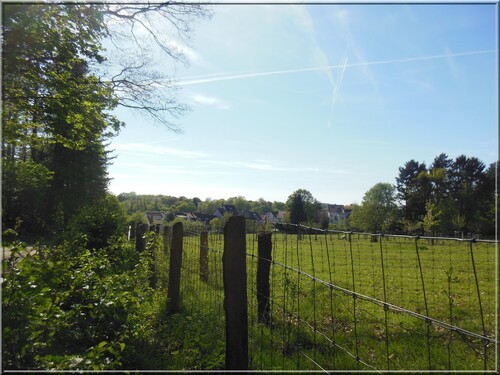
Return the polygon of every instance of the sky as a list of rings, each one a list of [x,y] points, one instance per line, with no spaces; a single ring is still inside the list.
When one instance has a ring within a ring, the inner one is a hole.
[[[443,152],[453,159],[462,154],[481,159],[487,166],[498,159],[498,5],[433,4],[361,5],[357,4],[233,5],[212,5],[213,17],[195,23],[189,44],[177,39],[175,43],[190,60],[189,66],[164,64],[178,84],[178,101],[189,105],[192,110],[175,121],[183,133],[176,134],[127,109],[119,108],[114,113],[127,124],[108,146],[116,157],[109,169],[110,191],[116,194],[128,192],[217,199],[242,196],[249,200],[285,201],[296,189],[307,189],[319,202],[335,204],[361,203],[365,193],[378,182],[395,183],[399,168],[412,159],[430,165],[436,156]]]

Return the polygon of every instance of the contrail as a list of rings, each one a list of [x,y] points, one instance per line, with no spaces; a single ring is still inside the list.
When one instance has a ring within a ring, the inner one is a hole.
[[[338,81],[336,85],[335,86],[334,91],[332,97],[331,107],[330,116],[328,124],[329,129],[330,128],[333,115],[333,111],[336,100],[340,86],[341,86],[344,74],[347,64],[348,58],[346,57],[342,71]]]
[[[438,59],[463,56],[475,55],[491,53],[495,53],[497,50],[482,50],[478,51],[474,51],[453,53],[425,56],[406,58],[356,63],[340,65],[330,65],[318,67],[314,67],[272,71],[248,73],[214,76],[215,75],[205,76],[207,78],[180,80],[175,84],[179,86],[185,86],[208,83],[230,80],[243,79],[267,76],[288,74],[329,69],[336,69],[341,68],[345,70],[346,67],[352,68],[362,66],[403,63],[408,62]]]

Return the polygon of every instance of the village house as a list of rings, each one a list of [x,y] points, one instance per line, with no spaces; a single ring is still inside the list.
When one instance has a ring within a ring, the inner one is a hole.
[[[263,221],[270,223],[277,223],[281,221],[278,218],[278,211],[274,211],[276,212],[269,212],[263,215]]]
[[[327,210],[329,221],[330,224],[343,225],[348,217],[350,216],[351,210],[345,209],[344,205],[330,204],[327,205]]]
[[[245,211],[243,214],[245,218],[245,219],[254,221],[255,222],[259,223],[262,221],[262,217],[256,212],[249,211]]]
[[[214,214],[217,217],[221,220],[223,219],[224,215],[226,212],[232,215],[232,216],[236,216],[238,215],[238,211],[234,205],[229,205],[225,204],[221,207],[217,208]]]
[[[208,227],[211,220],[212,220],[217,217],[217,216],[210,214],[194,213],[195,217],[196,217],[196,221],[200,222],[205,224],[205,227]]]
[[[162,225],[166,217],[166,213],[165,212],[155,211],[147,211],[145,214],[146,219],[147,219],[150,226]]]

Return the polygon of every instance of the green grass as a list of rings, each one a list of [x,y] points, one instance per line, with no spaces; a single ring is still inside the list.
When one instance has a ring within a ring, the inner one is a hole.
[[[337,234],[305,235],[300,239],[295,235],[273,234],[273,264],[270,275],[271,291],[271,326],[258,323],[256,291],[257,238],[249,234],[247,238],[247,270],[249,325],[249,347],[250,367],[254,369],[305,370],[309,369],[366,370],[374,369],[383,370],[476,370],[495,370],[495,348],[491,343],[487,348],[481,340],[431,324],[410,314],[391,310],[360,297],[354,298],[353,293],[370,297],[460,328],[482,336],[483,330],[469,241],[435,241],[383,237],[381,242],[371,242],[368,237],[353,235],[351,242]],[[202,325],[201,338],[208,331],[220,340],[211,339],[216,356],[210,363],[211,368],[222,368],[224,349],[224,322],[222,271],[223,239],[221,235],[209,235],[209,280],[207,284],[199,278],[199,240],[196,236],[186,237],[184,243],[182,284],[181,288],[183,316],[191,317],[194,326]],[[495,263],[496,246],[489,243],[473,243],[472,247],[481,298],[485,331],[488,337],[495,337]],[[349,294],[325,285],[318,280],[346,289]],[[201,340],[194,352],[201,355],[204,351]],[[301,270],[302,274],[283,267],[277,263]],[[197,323],[198,316],[211,317]],[[179,350],[177,355],[190,355]],[[192,365],[181,368],[197,369]]]

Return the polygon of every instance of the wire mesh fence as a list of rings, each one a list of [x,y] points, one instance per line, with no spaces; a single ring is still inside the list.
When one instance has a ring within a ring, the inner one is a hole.
[[[369,370],[376,371],[399,370],[477,370],[496,371],[498,342],[496,337],[496,281],[497,241],[405,236],[329,231],[289,225],[275,227],[266,235],[259,233],[246,233],[246,263],[248,322],[248,368],[256,370]],[[212,317],[213,327],[206,327],[220,333],[221,341],[226,337],[223,268],[224,236],[220,233],[201,234],[200,230],[191,229],[184,232],[181,278],[181,305],[190,309],[197,309]]]

